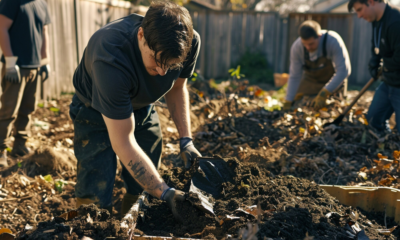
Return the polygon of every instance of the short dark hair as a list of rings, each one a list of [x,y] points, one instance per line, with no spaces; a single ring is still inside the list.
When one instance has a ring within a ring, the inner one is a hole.
[[[362,4],[364,4],[368,6],[369,6],[368,1],[369,0],[350,0],[348,3],[348,11],[351,12],[352,12],[352,9],[355,3],[358,2]],[[379,2],[383,2],[383,0],[373,0]]]
[[[311,20],[306,20],[308,21],[304,21],[300,26],[298,31],[301,38],[305,40],[314,37],[312,38],[317,38],[320,36],[321,32],[321,27],[319,23],[315,21]]]
[[[162,67],[167,67],[175,69],[182,67],[182,64],[191,48],[193,36],[193,22],[187,9],[171,2],[152,2],[141,24],[144,34],[145,42],[149,47],[149,48],[155,52],[156,62]],[[172,59],[180,59],[179,63],[168,65]]]

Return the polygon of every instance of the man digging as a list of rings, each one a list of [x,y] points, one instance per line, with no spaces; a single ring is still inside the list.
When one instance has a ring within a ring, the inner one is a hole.
[[[354,9],[358,17],[372,23],[373,30],[372,43],[372,56],[369,62],[368,68],[372,77],[378,79],[378,70],[381,64],[381,60],[383,59],[382,73],[381,77],[382,81],[376,90],[375,94],[368,111],[367,118],[370,125],[379,131],[390,130],[389,125],[389,119],[394,111],[396,118],[396,125],[397,131],[400,131],[400,41],[400,13],[399,9],[391,6],[380,0],[350,0],[348,4],[348,11]]]
[[[102,208],[112,210],[112,194],[117,164],[116,154],[123,164],[122,175],[127,192],[123,198],[121,213],[126,214],[143,190],[155,197],[164,200],[178,219],[176,203],[185,200],[183,192],[168,187],[157,171],[159,167],[162,149],[162,139],[158,116],[152,104],[164,96],[169,110],[179,132],[181,153],[184,160],[185,167],[189,168],[194,158],[201,155],[193,145],[191,137],[188,93],[186,87],[187,78],[191,76],[194,70],[200,47],[200,37],[193,29],[191,18],[186,9],[170,2],[153,2],[145,17],[134,14],[115,21],[98,30],[91,38],[73,78],[76,93],[70,106],[70,113],[75,128],[74,149],[78,161],[76,189],[77,207],[83,204],[94,203]]]
[[[304,96],[315,96],[310,105],[314,110],[318,110],[326,106],[326,99],[334,93],[341,91],[345,97],[347,89],[347,78],[351,72],[351,67],[348,52],[342,38],[335,31],[321,30],[319,23],[309,20],[302,23],[299,28],[299,33],[300,37],[292,44],[290,55],[290,76],[288,81],[287,92],[285,99],[283,110],[288,112],[293,105],[294,101],[300,100]]]

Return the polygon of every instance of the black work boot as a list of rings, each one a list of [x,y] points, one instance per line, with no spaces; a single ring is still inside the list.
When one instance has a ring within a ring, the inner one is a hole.
[[[6,149],[2,149],[0,153],[0,167],[7,167],[9,166],[7,160],[7,151]]]
[[[31,153],[31,150],[27,147],[25,146],[26,140],[24,139],[20,139],[16,138],[15,142],[14,140],[14,145],[11,154],[11,156],[16,157],[21,157],[27,155]]]

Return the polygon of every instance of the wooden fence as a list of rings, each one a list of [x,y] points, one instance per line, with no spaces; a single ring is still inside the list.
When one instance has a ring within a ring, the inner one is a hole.
[[[227,70],[235,64],[246,50],[255,51],[263,54],[274,72],[280,73],[288,72],[290,47],[297,37],[297,28],[304,20],[313,19],[319,22],[323,28],[338,32],[342,37],[349,51],[352,67],[352,73],[349,80],[351,84],[364,84],[369,78],[366,68],[370,56],[371,38],[371,26],[366,21],[357,19],[355,14],[311,14],[293,13],[284,18],[273,12],[257,12],[201,11],[191,12],[195,30],[199,31],[202,41],[202,46],[196,68],[207,78],[224,78],[228,76]],[[44,98],[58,98],[62,92],[73,92],[72,77],[88,41],[93,33],[106,23],[125,16],[131,13],[130,3],[122,0],[47,0],[52,22],[50,26],[50,51],[52,72],[49,80],[45,82]]]
[[[63,92],[73,92],[74,88],[72,82],[72,78],[75,70],[83,54],[83,52],[92,34],[101,27],[111,21],[121,18],[130,14],[130,3],[125,1],[112,0],[47,0],[52,21],[49,32],[51,37],[51,65],[53,69],[51,79],[45,83],[44,89],[45,97],[58,97]]]

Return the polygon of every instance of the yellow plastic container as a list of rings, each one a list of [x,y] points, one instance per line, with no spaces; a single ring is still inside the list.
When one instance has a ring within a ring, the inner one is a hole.
[[[388,187],[359,187],[345,186],[323,185],[319,186],[326,191],[331,195],[339,200],[340,203],[346,205],[354,207],[358,207],[366,211],[385,212],[387,217],[393,217],[396,222],[400,224],[400,190]]]

